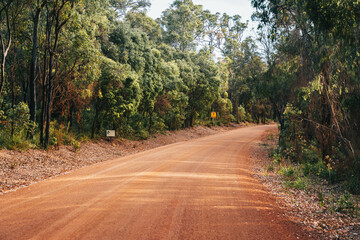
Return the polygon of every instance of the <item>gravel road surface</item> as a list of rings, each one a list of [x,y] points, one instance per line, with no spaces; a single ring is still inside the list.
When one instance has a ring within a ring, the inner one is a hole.
[[[173,144],[98,164],[0,196],[0,239],[120,239],[245,239],[307,239],[308,234],[302,230],[300,226],[283,217],[282,211],[277,207],[276,202],[259,181],[252,177],[252,163],[250,157],[253,146],[258,143],[266,130],[276,129],[275,124],[237,129],[194,140]]]

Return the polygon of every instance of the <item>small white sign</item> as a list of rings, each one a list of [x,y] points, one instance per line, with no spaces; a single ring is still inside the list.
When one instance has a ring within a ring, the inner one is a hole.
[[[106,137],[115,137],[115,130],[106,130]]]

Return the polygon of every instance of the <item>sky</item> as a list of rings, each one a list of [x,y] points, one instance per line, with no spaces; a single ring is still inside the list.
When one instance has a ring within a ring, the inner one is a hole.
[[[214,13],[218,12],[223,13],[227,13],[228,15],[232,15],[239,14],[242,18],[242,22],[246,22],[246,20],[249,20],[249,28],[244,35],[245,37],[250,35],[255,36],[254,31],[252,28],[256,29],[257,24],[251,21],[251,16],[254,10],[251,5],[251,0],[193,0],[194,4],[202,5],[204,9],[210,10],[210,12]],[[162,12],[169,7],[174,0],[150,0],[152,5],[147,14],[154,19],[160,17]]]

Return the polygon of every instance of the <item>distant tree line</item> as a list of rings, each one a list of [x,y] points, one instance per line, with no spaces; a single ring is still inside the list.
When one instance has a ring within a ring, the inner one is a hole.
[[[39,146],[46,148],[52,145],[67,144],[78,144],[79,140],[103,136],[106,129],[115,129],[119,136],[146,138],[152,133],[167,130],[174,130],[191,126],[211,124],[210,112],[214,111],[218,113],[215,124],[227,124],[232,121],[249,121],[264,122],[273,116],[270,102],[266,99],[257,97],[257,84],[266,67],[259,54],[254,40],[242,37],[247,26],[238,15],[214,14],[188,0],[177,0],[155,20],[145,15],[150,2],[146,0],[10,0],[0,2],[1,75],[0,88],[0,146],[17,149]],[[223,58],[217,62],[215,53]]]
[[[244,121],[262,123],[276,118],[281,130],[278,152],[283,158],[302,164],[305,172],[320,175],[332,182],[348,180],[349,188],[355,192],[360,192],[360,140],[359,136],[360,116],[360,42],[360,3],[352,0],[251,0],[256,11],[252,17],[259,22],[258,39],[243,38],[248,24],[241,21],[241,16],[213,13],[189,0],[176,0],[155,20],[145,14],[151,2],[143,0],[0,0],[0,148],[23,149],[40,146],[46,148],[52,145],[67,144],[77,146],[82,139],[102,137],[107,129],[114,129],[120,137],[148,138],[151,133],[194,126],[212,124],[210,114],[213,110],[219,114],[215,124],[225,124]]]

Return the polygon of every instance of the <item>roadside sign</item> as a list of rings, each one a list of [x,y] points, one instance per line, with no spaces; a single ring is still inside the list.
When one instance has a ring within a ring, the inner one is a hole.
[[[211,118],[216,118],[216,112],[211,112]]]
[[[115,130],[106,130],[106,137],[115,137]]]

